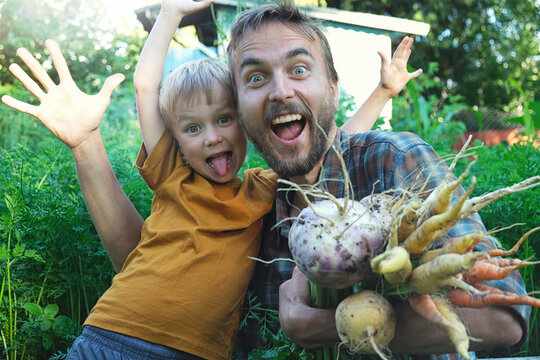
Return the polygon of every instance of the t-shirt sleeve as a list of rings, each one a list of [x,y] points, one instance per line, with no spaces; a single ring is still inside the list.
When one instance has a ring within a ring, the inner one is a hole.
[[[150,154],[148,154],[143,143],[136,160],[136,166],[142,178],[153,191],[160,186],[173,172],[178,166],[183,166],[181,153],[177,143],[168,130],[165,130],[160,139]]]
[[[244,174],[244,186],[246,186],[246,196],[249,201],[256,201],[270,204],[274,203],[276,187],[278,176],[273,170],[265,170],[261,168],[253,168],[245,171]]]

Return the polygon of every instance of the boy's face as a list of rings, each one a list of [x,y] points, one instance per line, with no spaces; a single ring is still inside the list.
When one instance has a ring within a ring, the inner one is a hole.
[[[219,183],[229,182],[235,178],[245,158],[247,149],[247,139],[239,123],[234,98],[224,89],[217,84],[212,91],[212,101],[210,102],[204,92],[193,94],[189,101],[179,101],[175,108],[176,121],[171,121],[171,131],[176,139],[187,162],[192,168],[207,179]]]
[[[294,27],[279,23],[269,23],[251,33],[244,34],[233,54],[232,61],[238,99],[238,110],[245,130],[264,157],[270,167],[282,177],[288,178],[306,174],[313,169],[327,151],[329,143],[317,126],[321,126],[330,137],[335,129],[334,117],[337,103],[337,82],[330,81],[327,73],[322,49],[318,40],[311,40]]]

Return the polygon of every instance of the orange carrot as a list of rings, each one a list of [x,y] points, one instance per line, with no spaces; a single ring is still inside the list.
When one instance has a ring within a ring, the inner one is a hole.
[[[472,294],[461,289],[454,289],[447,293],[446,296],[449,301],[458,306],[465,307],[472,307],[476,308],[494,305],[510,306],[511,305],[525,305],[537,307],[540,307],[540,299],[535,298],[527,295],[520,295],[512,292],[504,291],[479,283],[472,285],[478,290],[485,293],[481,294]]]
[[[516,253],[519,249],[520,245],[527,239],[529,235],[540,229],[540,227],[537,227],[530,230],[521,237],[518,241],[510,250],[496,249],[492,250],[488,252],[489,256],[493,257],[498,256],[507,256]]]
[[[505,278],[510,275],[511,272],[529,265],[537,264],[539,262],[530,262],[517,259],[485,259],[481,260],[478,260],[473,266],[462,273],[464,280],[471,284],[488,280],[500,280]]]
[[[439,295],[420,294],[416,293],[412,293],[409,298],[409,302],[411,309],[421,316],[425,319],[439,326],[444,327],[455,327],[452,323],[443,316],[437,307],[432,297]]]

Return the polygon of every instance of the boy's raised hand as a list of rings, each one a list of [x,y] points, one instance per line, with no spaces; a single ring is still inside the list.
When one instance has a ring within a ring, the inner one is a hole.
[[[182,16],[190,14],[196,12],[205,8],[211,5],[216,0],[203,0],[199,1],[189,0],[163,0],[161,6],[162,10],[169,11],[176,11],[182,14]]]
[[[72,78],[66,62],[57,43],[48,39],[45,44],[52,58],[54,66],[59,76],[60,81],[58,85],[54,83],[40,63],[24,48],[17,49],[17,54],[28,67],[42,86],[44,90],[16,64],[12,64],[9,68],[12,73],[25,87],[31,93],[41,102],[38,106],[23,102],[6,95],[2,97],[2,101],[7,105],[19,111],[35,116],[60,140],[73,149],[83,143],[93,132],[97,131],[103,115],[110,102],[110,98],[112,93],[124,79],[124,75],[116,74],[107,78],[100,92],[95,95],[88,95],[80,91]]]
[[[405,86],[409,80],[416,78],[422,73],[422,69],[418,69],[411,73],[408,72],[407,67],[407,63],[411,53],[411,47],[413,43],[413,38],[406,36],[395,51],[390,64],[385,54],[379,51],[378,53],[381,58],[381,86],[390,98],[392,98],[398,94]]]

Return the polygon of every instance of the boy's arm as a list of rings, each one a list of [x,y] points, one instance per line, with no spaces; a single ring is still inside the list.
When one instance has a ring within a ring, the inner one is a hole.
[[[208,7],[214,0],[195,1],[189,0],[163,0],[161,9],[156,21],[152,28],[141,53],[134,75],[134,82],[138,114],[144,143],[147,153],[151,152],[165,130],[165,126],[159,108],[159,89],[163,74],[166,57],[170,43],[183,16]]]
[[[30,105],[5,95],[1,100],[10,107],[38,118],[54,135],[71,149],[75,160],[79,182],[92,220],[107,253],[116,271],[120,270],[128,254],[135,248],[139,241],[143,220],[123,191],[108,160],[98,127],[105,111],[109,104],[112,92],[125,78],[120,73],[107,78],[101,91],[95,95],[88,95],[81,92],[73,81],[65,60],[57,44],[47,39],[46,44],[61,82],[57,86],[51,79],[44,68],[32,56],[26,49],[18,49],[17,54],[30,69],[45,91],[16,64],[12,64],[9,69],[14,75],[40,102],[39,106]]]
[[[348,133],[364,132],[370,130],[379,116],[386,103],[400,92],[410,80],[416,78],[423,72],[421,68],[412,73],[407,72],[407,62],[410,56],[413,39],[407,36],[402,41],[394,53],[391,61],[389,64],[385,54],[379,51],[378,53],[381,58],[381,82],[357,111],[353,115],[341,128]]]

